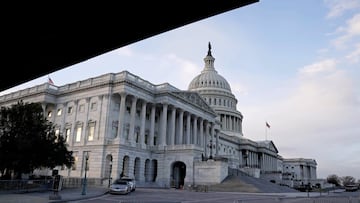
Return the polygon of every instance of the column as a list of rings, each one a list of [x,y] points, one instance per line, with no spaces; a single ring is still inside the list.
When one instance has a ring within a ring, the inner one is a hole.
[[[129,139],[129,142],[132,144],[134,144],[135,138],[134,140],[135,136],[134,132],[135,128],[135,121],[136,109],[137,97],[134,96],[132,100],[131,113],[130,111],[131,115],[130,120]]]
[[[100,137],[100,126],[102,125],[101,121],[102,123],[103,112],[102,114],[103,109],[102,109],[103,107],[104,97],[105,96],[102,95],[98,96],[98,99],[100,102],[98,109],[99,109],[99,121],[97,125],[97,138],[99,141]],[[103,136],[106,136],[106,132],[105,135]]]
[[[216,140],[216,151],[215,155],[217,156],[218,154],[219,140],[219,130],[215,130]]]
[[[156,104],[152,104],[151,108],[150,123],[150,130],[149,141],[148,139],[149,146],[153,146],[154,144],[154,136],[155,120],[155,116]]]
[[[47,120],[46,107],[46,103],[41,103],[43,114],[43,115]],[[55,116],[55,112],[53,112],[53,116]]]
[[[169,131],[170,135],[170,143],[168,144],[172,145],[175,145],[175,126],[176,122],[175,124],[176,118],[176,110],[175,106],[172,107],[171,116],[171,120],[170,133]]]
[[[191,116],[189,112],[187,114],[187,120],[186,127],[187,125],[186,130],[186,142],[184,143],[189,144],[190,144],[190,135],[191,125],[190,127]]]
[[[212,123],[210,125],[211,129],[210,127],[210,134],[212,142],[213,144],[215,140],[214,141],[215,127],[214,129],[215,125],[216,124]]]
[[[203,120],[204,119],[200,118],[200,122],[199,127],[200,128],[199,135],[200,141],[199,145],[202,146],[204,145],[204,141],[203,128]]]
[[[164,103],[163,106],[163,108],[161,116],[161,127],[160,134],[159,145],[164,146],[166,145],[166,137],[167,121],[167,114],[168,104]]]
[[[222,130],[226,130],[226,117],[223,113],[222,118]]]
[[[229,130],[232,131],[233,131],[233,116],[229,116],[229,125],[230,123]]]
[[[204,146],[205,151],[205,155],[208,156],[207,146],[208,142],[209,132],[209,123],[210,122],[206,121],[205,128],[205,132],[204,136],[205,140],[203,141],[205,141]]]
[[[78,100],[75,100],[74,103],[74,108],[75,112],[73,113],[75,113],[72,127],[71,128],[71,133],[72,137],[71,135],[69,141],[71,144],[72,147],[74,143],[76,138],[75,139],[76,134],[77,124],[76,120],[77,122],[78,106]],[[54,115],[55,118],[56,112],[54,112],[53,116]]]
[[[141,125],[140,126],[140,139],[139,141],[140,145],[145,147],[145,128],[146,112],[146,102],[144,99],[142,102],[142,106],[140,118]]]
[[[119,137],[123,137],[124,135],[123,136],[124,118],[126,105],[125,101],[126,103],[126,96],[128,96],[124,93],[121,93],[120,96],[121,97],[120,106],[118,127],[118,133],[117,133]],[[111,99],[109,95],[109,100]]]
[[[179,113],[179,144],[182,145],[183,143],[183,115],[184,111],[182,110],[180,110]]]
[[[197,116],[194,115],[193,122],[193,142],[192,142],[195,146],[197,143]]]

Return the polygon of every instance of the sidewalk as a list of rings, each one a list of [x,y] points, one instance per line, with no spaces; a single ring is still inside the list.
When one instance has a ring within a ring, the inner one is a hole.
[[[82,188],[80,187],[81,188],[62,189],[58,194],[61,198],[62,199],[55,200],[51,200],[50,197],[54,195],[54,192],[50,191],[40,192],[18,193],[4,194],[0,194],[0,202],[13,203],[31,203],[35,202],[40,203],[57,203],[70,201],[74,201],[83,199],[87,199],[96,197],[101,196],[107,193],[108,189],[107,187],[88,187],[85,195],[82,195]]]

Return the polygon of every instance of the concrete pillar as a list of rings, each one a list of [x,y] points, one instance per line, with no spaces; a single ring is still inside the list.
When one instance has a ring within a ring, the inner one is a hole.
[[[187,114],[186,120],[187,118],[186,129],[186,142],[184,143],[189,144],[190,144],[190,137],[191,125],[190,120],[191,122],[191,116],[189,112]]]
[[[140,138],[139,142],[143,149],[144,147],[145,149],[145,128],[146,112],[146,100],[145,102],[143,99],[142,104],[140,119]]]
[[[170,135],[170,140],[169,144],[171,145],[175,145],[175,137],[176,121],[175,123],[176,119],[176,109],[173,105],[171,113],[171,120],[170,133],[169,131]]]
[[[118,134],[119,138],[122,137],[124,137],[123,129],[124,125],[125,112],[126,104],[126,96],[128,96],[124,93],[121,93],[120,95],[121,99],[120,104],[119,119],[117,120],[119,120],[118,129]],[[111,99],[110,96],[109,99]]]
[[[131,113],[130,120],[129,138],[129,140],[130,144],[134,146],[135,144],[135,121],[136,109],[137,97],[134,96],[132,99],[131,111],[129,112]]]
[[[216,147],[215,154],[217,157],[218,153],[219,141],[219,130],[215,130],[216,140]]]
[[[199,124],[200,130],[199,128],[200,132],[199,130],[200,143],[200,146],[204,146],[204,135],[203,131],[204,127],[204,122],[202,118],[200,118],[200,126]]]
[[[193,122],[193,142],[192,142],[195,146],[197,143],[197,116],[194,115]]]
[[[182,110],[180,110],[179,113],[179,144],[182,145],[183,143],[183,115],[184,111]]]
[[[151,108],[150,123],[150,128],[149,143],[148,141],[149,145],[149,146],[153,146],[154,144],[154,137],[155,121],[155,116],[156,104],[152,104]]]
[[[164,102],[161,116],[161,125],[160,134],[159,145],[161,146],[165,146],[166,144],[166,138],[167,122],[167,115],[168,105],[169,104],[165,103]]]

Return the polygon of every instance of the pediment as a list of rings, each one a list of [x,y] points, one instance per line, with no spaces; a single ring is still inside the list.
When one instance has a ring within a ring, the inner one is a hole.
[[[176,92],[171,92],[174,94],[186,100],[191,103],[196,105],[213,113],[215,113],[215,112],[204,100],[197,92],[185,91],[180,91]]]

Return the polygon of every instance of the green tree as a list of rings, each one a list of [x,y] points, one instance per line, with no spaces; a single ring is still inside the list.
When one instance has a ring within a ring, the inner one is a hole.
[[[340,179],[337,175],[333,174],[331,176],[330,174],[327,178],[327,182],[333,184],[337,185],[335,186],[340,186]]]
[[[13,105],[10,107],[1,107],[0,112],[0,173],[4,176],[8,177],[12,172],[18,179],[22,173],[31,173],[35,169],[44,167],[47,168],[54,168],[55,166],[64,165],[70,168],[74,161],[71,151],[68,151],[66,143],[62,136],[56,136],[54,127],[52,123],[47,121],[43,114],[41,104],[37,103],[26,103],[19,101],[18,103]]]

